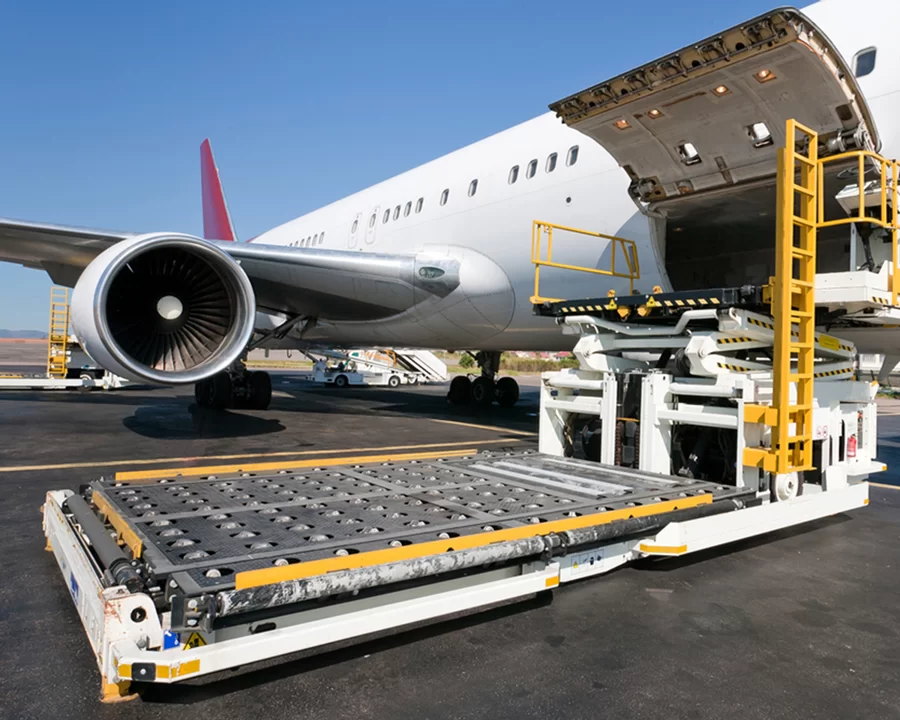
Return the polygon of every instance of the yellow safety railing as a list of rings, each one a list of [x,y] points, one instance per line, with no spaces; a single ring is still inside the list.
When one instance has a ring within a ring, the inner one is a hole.
[[[48,340],[47,375],[51,378],[65,378],[68,370],[68,340],[69,318],[69,289],[64,287],[52,286],[50,296],[50,314]]]
[[[898,230],[900,226],[898,215],[898,177],[900,166],[896,160],[889,160],[873,152],[862,150],[842,153],[838,155],[818,159],[818,228],[824,228],[863,222],[881,227],[891,232],[892,246],[891,254],[892,262],[892,272],[890,280],[890,288],[892,305],[898,305],[898,293],[900,286],[898,279]],[[831,163],[844,162],[853,158],[857,159],[858,189],[858,207],[856,215],[829,220],[825,219],[824,165]],[[866,215],[866,186],[865,175],[867,157],[880,172],[880,200],[877,212],[874,216]]]
[[[534,293],[531,299],[532,304],[539,304],[545,302],[557,302],[563,299],[544,297],[540,294],[540,269],[546,267],[583,272],[611,277],[629,279],[629,292],[634,293],[634,281],[640,278],[640,269],[636,245],[634,241],[610,235],[534,220],[532,230],[531,261],[535,265],[534,286]],[[554,230],[567,232],[610,241],[611,252],[610,269],[592,268],[556,262],[552,260]],[[617,255],[621,251],[627,271],[622,271],[622,260],[617,268]],[[543,235],[547,235],[546,258],[542,258],[543,242]]]
[[[743,463],[777,474],[812,470],[812,433],[814,372],[816,243],[818,229],[863,222],[890,230],[892,239],[892,264],[891,291],[893,304],[897,305],[898,283],[898,163],[865,150],[818,158],[818,133],[793,120],[788,120],[786,126],[786,144],[778,153],[776,240],[776,272],[771,290],[772,315],[774,319],[773,398],[771,406],[745,405],[744,422],[768,424],[772,429],[770,447],[749,447],[744,450]],[[856,158],[859,190],[857,215],[825,220],[825,165],[844,162]],[[867,215],[865,172],[868,158],[880,172],[880,203],[874,215]],[[806,153],[797,152],[798,136],[806,141]]]

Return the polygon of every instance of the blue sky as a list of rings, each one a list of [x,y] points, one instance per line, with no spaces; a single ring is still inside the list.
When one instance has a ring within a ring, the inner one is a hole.
[[[767,10],[773,0],[610,2],[606,0],[443,2],[204,2],[6,2],[0,3],[0,216],[102,228],[143,231],[170,230],[201,234],[198,144],[210,136],[238,235],[247,238],[336,199],[546,111],[548,103]],[[45,329],[50,280],[42,273],[0,263],[0,329]]]

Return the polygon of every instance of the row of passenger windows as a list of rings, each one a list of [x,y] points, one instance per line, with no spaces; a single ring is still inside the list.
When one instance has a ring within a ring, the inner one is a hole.
[[[382,223],[386,224],[390,219],[397,220],[400,216],[402,206],[403,217],[410,216],[412,209],[412,201],[408,201],[404,206],[398,205],[394,207],[392,212],[390,207],[383,212]],[[579,145],[569,148],[566,158],[566,166],[572,166],[578,161]],[[554,171],[557,167],[558,155],[555,151],[549,155],[545,163],[545,172],[549,173]],[[537,172],[538,164],[538,159],[532,159],[527,166],[525,175],[527,179],[533,178]],[[511,168],[508,179],[508,184],[513,184],[517,181],[520,167],[516,165]],[[467,196],[472,197],[477,193],[479,179],[475,178],[469,183]],[[445,188],[440,195],[439,202],[441,206],[447,205],[451,189]],[[424,203],[424,198],[420,197],[415,204],[415,213],[420,213]],[[368,224],[369,228],[374,228],[377,217],[377,212],[372,212]],[[354,220],[351,229],[351,233],[355,233],[358,228],[358,220]]]
[[[324,242],[325,232],[321,232],[307,237],[300,240],[296,240],[288,244],[291,246],[298,247],[308,247],[321,244]]]
[[[555,152],[549,155],[545,161],[544,168],[546,173],[551,173],[557,168],[558,154]],[[567,153],[566,160],[566,166],[572,166],[577,162],[579,150],[579,146],[571,146]],[[534,158],[527,164],[525,174],[526,179],[531,179],[536,175],[538,167],[538,159]],[[517,164],[510,169],[508,177],[508,183],[513,184],[517,181],[520,169]]]

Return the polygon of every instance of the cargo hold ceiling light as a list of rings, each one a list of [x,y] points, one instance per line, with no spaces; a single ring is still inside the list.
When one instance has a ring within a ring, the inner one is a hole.
[[[648,113],[649,117],[656,119],[662,116],[662,114],[660,110],[653,108],[655,109],[651,109]]]
[[[615,127],[621,130],[627,129],[631,127],[629,121],[621,119],[614,123]]]
[[[720,97],[730,93],[731,92],[727,86],[723,85],[718,85],[713,91],[715,95]]]
[[[776,78],[775,74],[769,69],[764,69],[757,72],[754,76],[758,82],[763,83],[768,82]]]
[[[758,148],[770,145],[774,142],[773,141],[771,133],[765,122],[757,122],[747,128],[751,140],[754,147]]]
[[[687,142],[677,147],[680,156],[685,165],[693,165],[701,162],[701,159],[695,146],[691,142]]]

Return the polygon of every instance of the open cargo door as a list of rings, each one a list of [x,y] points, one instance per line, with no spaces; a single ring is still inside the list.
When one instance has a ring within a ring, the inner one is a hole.
[[[600,143],[631,177],[629,192],[641,208],[655,214],[654,233],[672,288],[683,289],[765,282],[772,272],[778,146],[784,145],[785,122],[791,117],[820,133],[819,157],[854,149],[878,150],[879,139],[872,117],[850,68],[826,36],[796,9],[777,9],[550,105],[565,123]],[[825,180],[826,217],[841,212],[832,198],[846,185],[856,181],[844,165],[830,164]],[[830,262],[841,266],[844,242],[836,237],[830,254],[828,232],[820,236],[820,268],[828,271]]]
[[[596,140],[617,160],[633,180],[632,194],[647,203],[734,185],[775,175],[777,146],[783,145],[785,120],[793,118],[820,133],[826,154],[853,148],[879,149],[877,133],[864,99],[849,68],[827,38],[799,10],[778,9],[550,105],[566,124]]]

